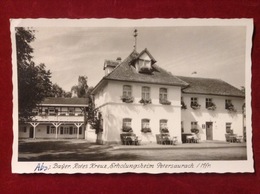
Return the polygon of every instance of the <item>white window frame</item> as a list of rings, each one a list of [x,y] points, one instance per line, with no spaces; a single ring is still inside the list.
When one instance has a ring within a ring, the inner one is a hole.
[[[213,102],[212,98],[206,98],[206,102],[205,100],[206,104],[205,106],[207,107],[205,108],[211,107],[211,105]]]
[[[168,89],[166,88],[160,88],[159,91],[159,99],[162,100],[168,100]]]
[[[126,97],[131,97],[132,95],[132,86],[130,85],[123,85],[123,96]]]
[[[150,87],[146,86],[142,86],[142,99],[147,100],[151,99],[150,98]]]

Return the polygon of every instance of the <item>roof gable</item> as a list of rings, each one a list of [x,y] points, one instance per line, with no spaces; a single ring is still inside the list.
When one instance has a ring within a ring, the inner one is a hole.
[[[188,86],[182,90],[184,92],[182,93],[201,94],[215,95],[226,96],[241,97],[245,97],[245,95],[242,91],[231,85],[219,79],[206,78],[188,77],[180,76],[176,76],[180,79],[184,81],[190,85]]]
[[[135,50],[120,64],[109,74],[102,79],[110,80],[125,81],[135,82],[146,83],[157,84],[168,85],[181,86],[185,86],[188,84],[186,83],[162,68],[155,64],[152,65],[152,73],[150,74],[146,74],[138,73],[133,65],[138,58],[145,52],[148,54],[151,59],[151,60],[155,62],[155,60],[151,55],[147,49],[144,49],[140,54],[135,51]]]

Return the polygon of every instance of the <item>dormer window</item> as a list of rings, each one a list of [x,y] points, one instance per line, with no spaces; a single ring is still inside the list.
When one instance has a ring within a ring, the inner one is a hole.
[[[139,73],[141,73],[150,74],[151,72],[151,61],[149,60],[139,59],[138,63],[139,67]]]

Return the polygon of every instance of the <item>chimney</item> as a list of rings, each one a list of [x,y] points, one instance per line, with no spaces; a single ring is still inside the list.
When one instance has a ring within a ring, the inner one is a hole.
[[[117,61],[119,65],[121,62],[121,57],[117,57],[116,61]]]

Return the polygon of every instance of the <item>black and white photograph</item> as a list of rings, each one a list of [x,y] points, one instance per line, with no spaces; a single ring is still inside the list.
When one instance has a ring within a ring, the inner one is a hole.
[[[175,173],[192,172],[199,173],[214,172],[218,173],[233,172],[254,172],[252,148],[251,105],[251,54],[253,27],[253,20],[247,19],[96,19],[12,19],[11,24],[13,74],[13,130],[14,134],[12,168],[13,173],[122,173],[126,172],[143,173]]]

